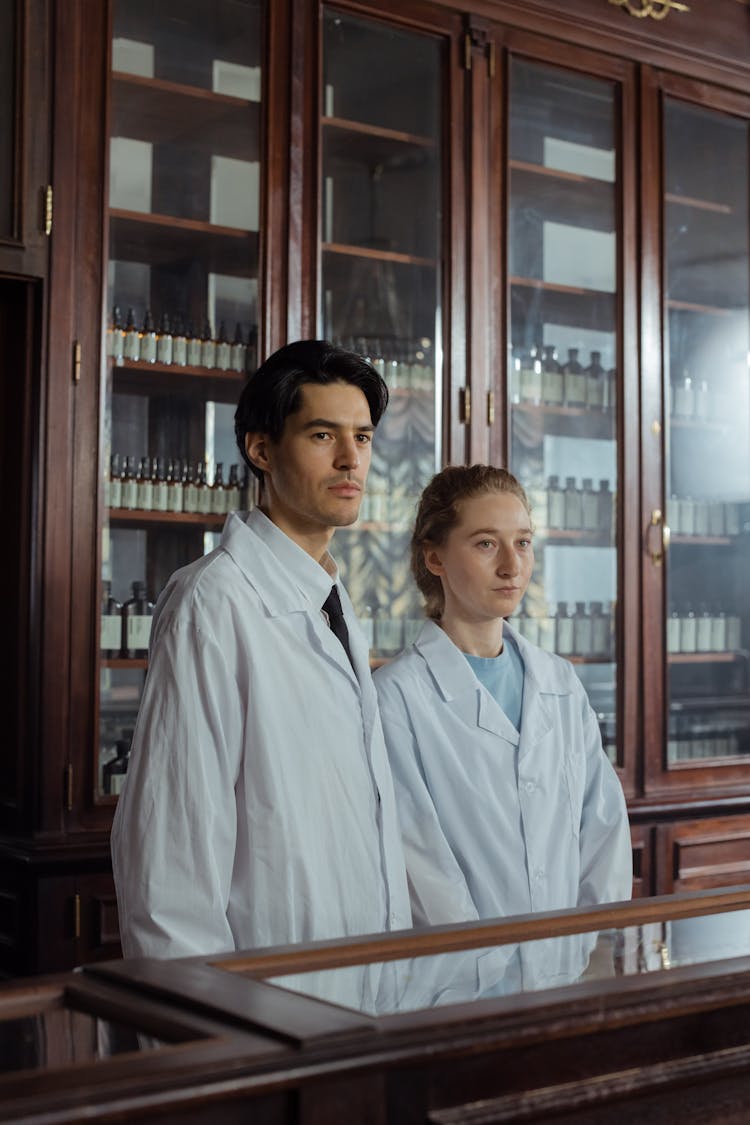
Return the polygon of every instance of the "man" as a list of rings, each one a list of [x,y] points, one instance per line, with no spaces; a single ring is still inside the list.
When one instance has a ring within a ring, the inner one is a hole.
[[[180,956],[305,941],[411,926],[411,916],[391,778],[369,669],[367,645],[328,548],[334,529],[356,521],[370,462],[372,435],[388,401],[382,378],[360,357],[320,341],[300,341],[278,350],[246,383],[235,416],[237,441],[244,459],[263,485],[260,509],[228,517],[218,549],[174,574],[157,604],[147,680],[136,727],[128,777],[114,819],[112,845],[123,949],[126,955]]]

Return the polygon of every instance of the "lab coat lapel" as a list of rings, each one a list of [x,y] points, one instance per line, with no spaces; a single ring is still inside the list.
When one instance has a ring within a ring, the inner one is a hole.
[[[453,712],[467,726],[473,728],[479,727],[515,746],[518,742],[518,733],[499,705],[480,685],[472,669],[464,656],[434,621],[427,621],[415,643],[424,658],[442,696]]]
[[[505,622],[504,628],[510,632],[515,640],[524,664],[524,685],[519,753],[519,758],[531,750],[554,729],[554,718],[547,701],[549,697],[561,694],[561,684],[555,672],[553,664],[544,653],[530,645]]]

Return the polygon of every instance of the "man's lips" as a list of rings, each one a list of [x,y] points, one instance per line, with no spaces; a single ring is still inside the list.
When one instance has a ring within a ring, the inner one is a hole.
[[[329,486],[329,490],[342,497],[353,497],[359,495],[361,491],[361,489],[359,485],[353,482],[345,482]]]

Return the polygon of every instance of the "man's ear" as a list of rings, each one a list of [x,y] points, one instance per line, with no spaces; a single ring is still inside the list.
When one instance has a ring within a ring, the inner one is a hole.
[[[440,558],[439,550],[434,544],[426,543],[423,548],[423,557],[426,568],[432,574],[436,576],[440,576],[444,574],[444,567]]]
[[[269,440],[267,434],[259,432],[246,432],[244,441],[246,453],[252,464],[264,472],[270,471],[269,448]]]

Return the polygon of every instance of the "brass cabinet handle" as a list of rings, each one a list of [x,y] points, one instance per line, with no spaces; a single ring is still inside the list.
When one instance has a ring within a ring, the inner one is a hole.
[[[649,553],[652,563],[656,566],[662,565],[665,560],[671,537],[671,532],[669,527],[664,520],[663,512],[659,509],[652,510],[648,533],[655,528],[661,528],[660,545],[660,549],[654,550],[650,550]]]

